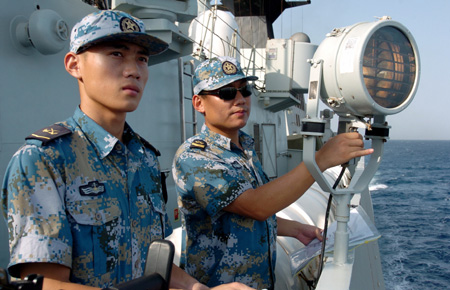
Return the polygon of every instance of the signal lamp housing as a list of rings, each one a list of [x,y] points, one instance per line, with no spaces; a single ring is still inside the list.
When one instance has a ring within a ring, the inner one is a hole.
[[[321,100],[340,116],[346,116],[351,115],[361,117],[371,117],[377,115],[389,115],[398,113],[407,107],[412,100],[416,92],[419,80],[419,71],[420,67],[418,49],[415,41],[408,29],[401,24],[384,17],[381,21],[360,23],[347,27],[333,30],[319,46],[314,56],[315,60],[321,59],[323,63],[323,76],[320,95]]]

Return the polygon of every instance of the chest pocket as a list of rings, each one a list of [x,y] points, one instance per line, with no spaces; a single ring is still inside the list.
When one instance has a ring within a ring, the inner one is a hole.
[[[242,182],[250,182],[252,186],[252,188],[256,188],[260,185],[256,176],[256,172],[249,161],[242,157],[237,157],[235,158],[230,158],[230,160],[229,161],[233,169],[236,173],[235,173],[237,178],[241,178]]]
[[[120,252],[121,250],[118,245],[126,243],[129,238],[124,232],[124,222],[121,217],[122,212],[119,206],[119,202],[114,198],[104,198],[100,198],[72,201],[67,204],[68,219],[71,219],[71,229],[73,241],[78,241],[72,244],[72,276],[71,280],[75,282],[84,283],[88,282],[92,285],[101,285],[106,282],[113,281],[117,281],[120,275],[117,265],[119,264],[121,257],[126,255]],[[91,281],[93,279],[105,279],[109,281]]]
[[[162,198],[161,194],[156,193],[148,194],[152,207],[152,209],[149,214],[152,220],[150,221],[151,229],[151,235],[152,239],[156,238],[163,239],[165,235],[164,228],[165,230],[165,204]]]
[[[161,196],[161,194],[154,193],[149,195],[151,203],[155,211],[159,213],[159,214],[163,214],[165,211],[165,204],[162,199]]]
[[[68,207],[68,211],[77,224],[97,226],[105,225],[104,224],[116,219],[121,215],[121,211],[119,207],[119,202],[114,198],[98,198],[96,199],[84,200],[80,200],[72,202]]]

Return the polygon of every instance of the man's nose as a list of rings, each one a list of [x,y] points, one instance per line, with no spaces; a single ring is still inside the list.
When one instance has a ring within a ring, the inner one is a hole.
[[[128,61],[127,60],[124,71],[124,76],[128,78],[128,77],[132,77],[138,79],[141,77],[141,74],[139,66],[137,62],[135,61],[130,61],[132,60]]]
[[[244,103],[246,102],[245,98],[241,92],[240,90],[237,90],[235,98],[235,103]]]

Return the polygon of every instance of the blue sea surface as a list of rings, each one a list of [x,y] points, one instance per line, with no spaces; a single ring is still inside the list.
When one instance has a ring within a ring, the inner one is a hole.
[[[450,289],[450,141],[410,141],[390,140],[385,144],[383,157],[379,170],[372,181],[370,187],[372,195],[376,226],[382,236],[379,240],[379,244],[386,289],[402,290],[429,289]]]

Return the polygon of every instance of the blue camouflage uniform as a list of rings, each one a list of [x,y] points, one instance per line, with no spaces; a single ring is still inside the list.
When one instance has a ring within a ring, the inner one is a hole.
[[[185,271],[210,287],[235,281],[243,283],[258,289],[269,288],[273,287],[277,228],[275,215],[264,221],[259,221],[222,210],[246,190],[255,188],[269,181],[265,174],[253,148],[253,139],[240,130],[240,141],[243,151],[233,144],[230,139],[212,131],[204,124],[201,133],[187,140],[178,150],[175,157],[173,167],[173,174],[179,196],[179,204],[183,218],[183,226],[186,232],[181,260],[181,264]]]
[[[3,208],[7,216],[11,258],[8,271],[14,276],[18,276],[18,264],[33,262],[57,263],[71,268],[71,282],[100,287],[104,287],[137,278],[143,275],[149,245],[151,241],[163,238],[171,233],[172,229],[165,210],[160,177],[160,171],[156,150],[136,134],[126,125],[123,143],[103,129],[78,108],[73,117],[30,136],[26,143],[14,155],[7,169],[4,181],[2,195]]]

